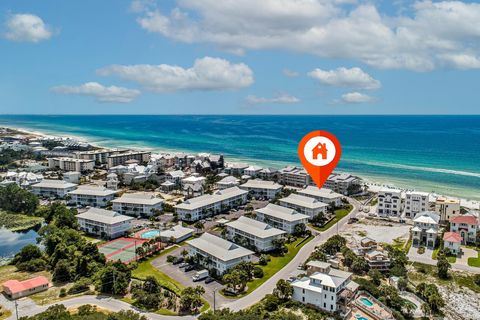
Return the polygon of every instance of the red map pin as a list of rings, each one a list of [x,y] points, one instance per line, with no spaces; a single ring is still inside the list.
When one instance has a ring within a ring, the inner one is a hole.
[[[303,137],[298,146],[298,155],[304,167],[317,186],[321,188],[339,162],[341,154],[341,147],[337,138],[329,132],[319,130],[311,132]]]

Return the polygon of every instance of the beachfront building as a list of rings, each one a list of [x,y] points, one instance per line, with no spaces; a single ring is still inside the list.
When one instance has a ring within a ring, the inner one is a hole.
[[[378,193],[378,197],[377,214],[380,216],[387,217],[392,216],[396,217],[400,217],[403,211],[401,190],[398,190],[386,188],[382,188]]]
[[[179,243],[193,236],[194,230],[190,228],[184,227],[183,226],[181,222],[176,225],[167,229],[165,229],[160,231],[159,236],[162,242],[167,243],[171,241],[173,239],[175,243]]]
[[[79,159],[64,157],[58,157],[56,158],[47,158],[48,162],[48,167],[51,169],[59,169],[65,171],[83,172],[90,171],[94,170],[95,165],[95,161],[91,160]]]
[[[280,181],[285,185],[297,187],[303,187],[308,186],[311,182],[310,176],[308,174],[305,169],[292,166],[288,166],[279,170]]]
[[[415,246],[425,246],[432,249],[435,247],[439,230],[439,215],[435,212],[430,211],[426,211],[417,214],[413,220],[414,226],[411,230],[412,236],[412,244]]]
[[[221,275],[241,262],[244,261],[248,262],[252,260],[254,252],[229,241],[223,239],[217,236],[207,233],[205,233],[197,239],[187,240],[189,256],[193,257],[198,259],[198,263],[211,271],[214,271],[217,275]]]
[[[106,149],[97,149],[99,150],[80,151],[74,152],[74,157],[78,159],[92,160],[96,163],[103,164],[107,164],[109,155],[118,154],[129,152],[125,148],[124,150],[114,149],[110,150]]]
[[[22,281],[16,280],[9,280],[3,283],[3,291],[8,298],[13,299],[18,299],[29,295],[48,290],[49,286],[49,280],[44,276],[38,276],[33,278]]]
[[[238,177],[244,175],[244,170],[249,167],[249,165],[244,163],[227,163],[224,169],[224,172],[230,175],[236,176]]]
[[[407,191],[405,194],[404,215],[408,218],[414,218],[417,213],[423,212],[429,210],[429,200],[430,194],[425,192],[413,191]]]
[[[141,151],[127,151],[129,152],[117,153],[111,154],[107,156],[107,168],[112,168],[118,166],[127,164],[127,161],[134,160],[138,161],[139,164],[146,163],[150,162],[149,161],[151,156],[151,152]]]
[[[265,168],[261,170],[258,175],[259,177],[260,178],[264,180],[271,180],[276,181],[280,180],[280,175],[278,170],[274,168]]]
[[[255,198],[261,198],[274,199],[282,190],[283,186],[279,184],[272,181],[268,181],[257,179],[249,180],[245,183],[241,185],[240,184],[240,188],[247,191]]]
[[[474,245],[480,243],[480,223],[477,217],[471,214],[464,214],[466,215],[456,216],[449,219],[450,227],[450,231],[456,233],[460,235],[462,239],[461,244],[470,244]]]
[[[103,238],[112,239],[125,236],[131,228],[131,222],[134,218],[120,214],[114,211],[107,210],[96,208],[90,208],[85,212],[81,213],[76,216],[78,222],[81,230],[88,234],[91,234],[99,236]]]
[[[325,182],[324,187],[332,190],[343,195],[349,195],[358,193],[362,191],[361,179],[359,177],[346,173],[332,173]]]
[[[124,193],[122,196],[111,201],[113,205],[113,210],[121,214],[133,216],[138,217],[146,217],[151,216],[158,210],[162,210],[163,199],[156,197],[156,194],[151,192],[136,192],[134,193]]]
[[[388,254],[383,251],[373,250],[372,250],[365,253],[364,258],[366,260],[368,264],[370,269],[373,269],[381,271],[388,271],[391,263],[390,258],[389,259]]]
[[[247,175],[253,178],[254,178],[258,177],[260,173],[263,168],[258,166],[253,165],[246,168],[244,170],[244,175]]]
[[[106,207],[110,201],[114,199],[116,191],[108,189],[102,186],[92,185],[81,185],[76,189],[67,193],[70,197],[69,203],[73,205],[82,206],[102,207]]]
[[[457,216],[461,214],[460,207],[460,200],[455,198],[439,197],[436,199],[435,206],[435,210],[440,216],[440,223],[447,223],[452,217]]]
[[[212,216],[231,208],[245,204],[247,201],[247,196],[248,192],[237,187],[234,187],[217,191],[210,195],[206,194],[201,196],[189,199],[175,206],[175,210],[179,218],[186,221],[196,221],[204,218],[208,216]]]
[[[293,209],[298,212],[309,216],[309,219],[311,219],[319,214],[327,215],[328,204],[321,202],[314,198],[292,193],[287,197],[279,199],[279,204],[282,206]]]
[[[40,182],[32,185],[31,187],[34,194],[41,197],[53,197],[62,198],[66,196],[69,192],[74,190],[77,188],[77,184],[67,182],[63,180],[55,180],[45,179]]]
[[[266,223],[276,228],[283,230],[290,234],[295,233],[295,226],[299,224],[307,224],[309,216],[304,214],[299,213],[292,209],[273,204],[268,204],[266,207],[255,210],[256,218],[258,220]]]
[[[309,197],[313,198],[319,201],[330,205],[332,204],[336,207],[342,206],[342,200],[343,196],[340,194],[333,191],[334,190],[324,188],[320,189],[315,186],[309,186],[304,189],[298,191],[298,194]]]
[[[221,180],[216,183],[216,187],[221,190],[223,189],[239,186],[240,182],[241,181],[237,178],[236,177],[227,175],[228,176],[223,177]]]
[[[461,235],[455,232],[445,232],[443,236],[444,248],[444,249],[448,249],[448,250],[451,254],[458,255],[461,251],[461,244],[463,241],[463,239]]]
[[[248,248],[252,248],[257,252],[267,252],[275,249],[274,240],[282,238],[286,235],[285,231],[272,227],[265,223],[242,216],[236,220],[228,223],[226,223],[227,239]]]

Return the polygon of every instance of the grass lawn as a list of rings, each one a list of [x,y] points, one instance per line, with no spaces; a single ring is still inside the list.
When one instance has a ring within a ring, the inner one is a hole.
[[[438,253],[440,249],[441,248],[435,248],[432,253],[432,258],[433,260],[437,260]],[[449,263],[455,263],[456,261],[456,256],[449,256],[451,255],[447,256],[447,259]]]
[[[478,256],[476,258],[472,257],[468,258],[468,265],[473,267],[477,267],[480,268],[480,251],[478,251]]]
[[[346,204],[345,208],[335,210],[335,217],[331,220],[325,225],[321,227],[317,227],[311,224],[308,225],[315,229],[322,232],[327,230],[334,225],[340,220],[350,213],[354,207],[350,204]]]
[[[7,309],[2,306],[0,306],[0,320],[3,320],[9,318],[12,314],[12,312],[11,311]]]
[[[44,219],[40,217],[34,217],[22,214],[18,214],[3,212],[5,211],[0,211],[0,225],[12,231],[18,231],[27,230],[32,228],[42,223],[43,223]]]
[[[50,281],[52,277],[50,273],[46,271],[37,272],[33,273],[29,272],[18,271],[16,267],[11,265],[7,265],[3,266],[0,266],[0,283],[2,283],[8,280],[16,280],[21,281],[36,277],[37,276],[46,276]]]
[[[413,242],[411,238],[407,241],[407,242],[404,248],[404,251],[407,255],[412,245],[412,241]]]
[[[405,244],[405,240],[400,237],[393,239],[393,243],[392,246],[397,249],[400,250],[402,250],[404,248]]]

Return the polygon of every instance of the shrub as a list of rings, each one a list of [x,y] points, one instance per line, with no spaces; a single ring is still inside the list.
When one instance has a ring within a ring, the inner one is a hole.
[[[262,278],[264,275],[263,269],[259,268],[261,267],[256,266],[253,271],[253,274],[255,278]]]
[[[87,278],[82,278],[77,281],[74,284],[68,291],[68,294],[75,294],[89,290],[89,286],[91,285],[91,280]]]
[[[59,295],[59,297],[65,297],[67,294],[67,292],[65,288],[61,288]]]

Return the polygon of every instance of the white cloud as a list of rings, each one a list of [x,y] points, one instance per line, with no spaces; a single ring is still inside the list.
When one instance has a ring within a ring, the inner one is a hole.
[[[149,90],[159,92],[169,92],[195,90],[220,90],[237,89],[250,86],[254,81],[253,72],[247,65],[242,63],[234,64],[226,60],[218,58],[205,57],[195,60],[193,67],[187,69],[179,66],[163,64],[159,65],[113,65],[97,70],[98,74],[104,76],[116,75],[122,79],[136,82],[142,85]]]
[[[349,92],[351,93],[346,93],[341,96],[342,102],[347,103],[353,104],[362,103],[367,103],[376,101],[376,99],[375,98],[368,95],[357,92]]]
[[[283,69],[283,71],[282,71],[285,76],[290,77],[296,77],[300,76],[300,73],[299,72],[288,69]]]
[[[249,104],[290,104],[299,103],[300,99],[294,96],[293,96],[286,94],[279,94],[274,97],[270,98],[260,97],[253,95],[248,95],[245,99],[245,101]]]
[[[381,83],[359,68],[356,67],[349,69],[342,67],[334,70],[322,70],[318,68],[308,73],[309,76],[318,81],[322,84],[327,85],[341,87],[348,87],[360,89],[377,89],[381,87]]]
[[[78,86],[66,86],[64,85],[51,88],[51,91],[58,94],[75,95],[92,96],[99,102],[122,103],[126,103],[130,102],[140,95],[142,93],[138,90],[114,86],[110,86],[106,87],[96,82],[89,82]]]
[[[52,30],[47,26],[41,18],[35,15],[31,14],[15,14],[10,16],[9,16],[5,24],[6,30],[5,37],[10,40],[20,42],[32,42],[36,43],[41,41],[50,39],[53,34]]]
[[[380,11],[373,2],[326,0],[221,0],[177,0],[175,8],[168,13],[152,7],[143,11],[137,20],[141,27],[150,32],[154,32],[178,41],[190,43],[211,43],[231,52],[241,53],[246,50],[279,48],[299,52],[308,53],[327,58],[354,59],[375,67],[391,69],[408,69],[418,71],[427,71],[441,67],[480,68],[477,63],[455,64],[447,57],[467,55],[480,60],[480,4],[472,2],[448,1],[418,1],[411,5],[405,14],[401,13],[391,16]]]

